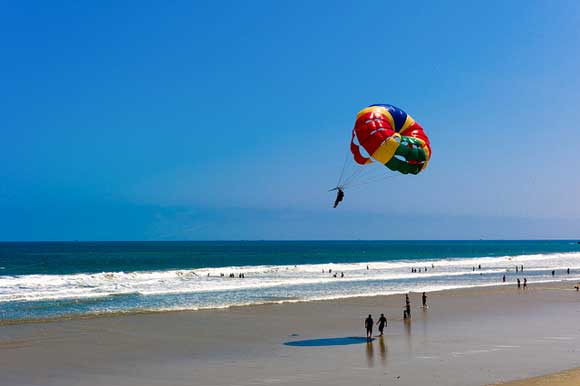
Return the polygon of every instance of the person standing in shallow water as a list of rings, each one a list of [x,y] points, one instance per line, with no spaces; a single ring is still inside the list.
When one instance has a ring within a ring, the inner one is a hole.
[[[521,288],[521,282],[519,278],[517,278],[517,287],[518,289]]]
[[[380,336],[383,336],[383,332],[384,328],[387,324],[387,320],[383,313],[381,315],[377,323],[379,327]]]
[[[366,336],[367,340],[371,340],[372,338],[372,334],[373,324],[374,322],[371,315],[369,314],[365,321]]]

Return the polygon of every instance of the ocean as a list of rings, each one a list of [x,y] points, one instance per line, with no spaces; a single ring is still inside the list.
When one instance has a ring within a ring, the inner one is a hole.
[[[208,309],[259,304],[307,301],[439,290],[502,284],[502,276],[506,275],[506,285],[513,285],[517,278],[528,278],[528,283],[567,280],[580,280],[580,244],[575,240],[552,241],[307,241],[165,242],[0,242],[0,322],[81,317],[90,315]],[[515,266],[524,266],[524,272],[515,272]]]

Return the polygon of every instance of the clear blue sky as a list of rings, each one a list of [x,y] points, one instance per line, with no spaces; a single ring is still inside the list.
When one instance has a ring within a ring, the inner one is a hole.
[[[450,1],[391,2],[297,1],[54,2],[38,1],[3,2],[0,8],[1,58],[0,63],[0,240],[318,239],[580,238],[580,3],[573,1],[525,1]],[[347,192],[343,206],[332,210],[333,194],[326,191],[337,181],[356,112],[370,103],[390,103],[405,109],[424,126],[432,141],[433,157],[428,169],[420,175],[397,178]]]

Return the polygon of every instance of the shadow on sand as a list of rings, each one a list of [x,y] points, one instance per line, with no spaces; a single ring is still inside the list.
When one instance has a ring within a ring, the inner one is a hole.
[[[286,342],[283,344],[289,346],[304,347],[310,347],[333,346],[339,346],[356,344],[369,343],[365,337],[338,337],[336,338],[327,338],[306,340]]]

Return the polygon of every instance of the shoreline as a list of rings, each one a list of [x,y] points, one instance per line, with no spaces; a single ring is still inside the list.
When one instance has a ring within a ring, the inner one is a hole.
[[[130,316],[163,314],[168,313],[182,313],[232,310],[240,308],[280,305],[338,302],[351,299],[376,298],[387,297],[408,294],[417,294],[423,291],[398,291],[386,294],[381,294],[349,295],[324,299],[295,299],[266,301],[253,303],[228,305],[220,307],[210,307],[167,309],[151,310],[134,310],[94,313],[65,315],[51,318],[12,319],[0,320],[0,327],[27,324],[36,324],[53,323],[78,320],[88,320],[106,318],[112,318]],[[429,293],[434,294],[449,291],[457,291],[484,288],[492,288],[515,287],[517,283],[508,282],[504,283],[483,284],[467,286],[450,286],[447,288],[425,291]],[[576,277],[572,279],[547,280],[533,281],[528,281],[528,285],[538,285],[571,283],[578,282],[580,278]],[[573,288],[569,291],[575,291]]]

